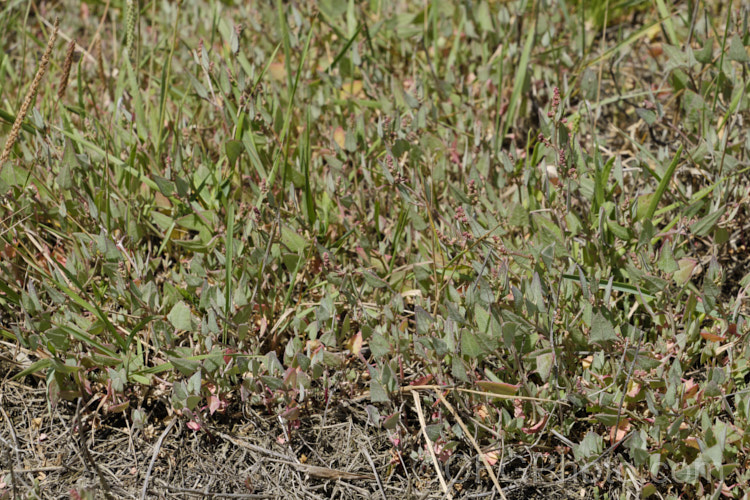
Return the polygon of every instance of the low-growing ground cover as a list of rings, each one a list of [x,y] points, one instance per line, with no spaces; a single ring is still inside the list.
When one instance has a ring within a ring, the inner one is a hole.
[[[45,2],[11,0],[0,6],[0,127],[2,131],[0,239],[0,425],[3,498],[446,498],[744,498],[750,476],[745,429],[750,415],[748,205],[748,7],[693,0],[394,2],[384,0],[304,2],[161,1]]]

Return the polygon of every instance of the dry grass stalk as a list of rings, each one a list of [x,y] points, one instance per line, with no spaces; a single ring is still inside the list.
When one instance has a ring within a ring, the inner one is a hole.
[[[107,86],[107,80],[104,68],[101,38],[97,38],[95,43],[95,47],[97,62],[98,75],[105,87]]]
[[[452,500],[453,497],[445,481],[437,458],[434,449],[433,443],[428,434],[427,433],[427,427],[418,392],[416,391],[412,391],[415,407],[419,420],[424,439],[425,439],[427,446],[429,452],[441,487],[447,499]]]
[[[75,40],[71,40],[68,45],[62,73],[58,87],[58,91],[57,96],[60,101],[63,97],[67,88],[70,72],[72,65],[76,44]]]
[[[111,100],[114,100],[114,93],[106,74],[103,61],[103,52],[101,38],[97,38],[95,42],[96,55],[98,75],[104,86],[106,88]]]
[[[22,124],[35,97],[42,79],[46,73],[49,63],[51,53],[58,34],[59,24],[59,18],[55,19],[54,27],[49,39],[39,67],[30,87],[20,108],[17,114],[10,133],[0,156],[0,169],[10,156],[10,152],[16,141],[19,135]]]
[[[508,500],[502,489],[495,473],[488,461],[486,455],[482,451],[474,437],[456,411],[439,390],[433,390],[438,398],[454,417],[463,431],[465,435],[471,443],[481,460],[498,493],[503,500]]]

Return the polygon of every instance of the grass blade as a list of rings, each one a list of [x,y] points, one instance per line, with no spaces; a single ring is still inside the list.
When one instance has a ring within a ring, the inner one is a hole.
[[[226,240],[225,245],[226,249],[225,272],[225,317],[223,335],[223,343],[227,345],[228,336],[229,320],[231,312],[232,296],[233,253],[234,223],[234,204],[232,199],[227,199],[226,229]]]
[[[680,159],[683,148],[681,144],[673,159],[661,180],[656,190],[644,215],[646,219],[652,219],[658,205],[672,178]]]
[[[507,111],[503,119],[502,133],[499,139],[502,142],[511,124],[515,121],[518,103],[525,84],[526,76],[531,54],[533,48],[536,31],[536,20],[534,19],[525,39],[524,47],[518,65],[518,71],[515,78],[514,85]]]

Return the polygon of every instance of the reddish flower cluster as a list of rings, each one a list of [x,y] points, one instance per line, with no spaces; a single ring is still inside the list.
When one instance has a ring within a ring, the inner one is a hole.
[[[459,206],[456,210],[455,219],[462,223],[468,223],[468,218],[463,208],[464,207]]]
[[[472,179],[467,182],[467,194],[470,199],[472,204],[475,205],[479,203],[478,191],[475,180]]]
[[[558,87],[554,87],[553,92],[553,96],[551,108],[548,112],[548,117],[550,118],[554,117],[561,101],[560,95],[560,91]]]

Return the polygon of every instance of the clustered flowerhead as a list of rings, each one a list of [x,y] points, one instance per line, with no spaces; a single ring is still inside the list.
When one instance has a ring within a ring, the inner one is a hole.
[[[493,234],[492,238],[493,242],[494,242],[496,251],[501,255],[507,255],[508,252],[502,240],[499,236]]]
[[[383,120],[382,124],[382,128],[384,137],[383,136],[385,143],[391,144],[395,141],[396,137],[395,131],[392,126],[393,118],[390,116],[386,116]]]
[[[465,224],[468,223],[468,218],[463,208],[464,207],[459,206],[456,210],[455,219],[460,222]]]
[[[470,200],[473,205],[479,204],[478,190],[474,179],[470,179],[467,184],[467,193]]]
[[[440,229],[436,229],[436,231],[438,238],[444,245],[449,246],[455,245],[457,241],[455,238],[450,238],[443,233]]]
[[[396,168],[393,156],[390,153],[386,155],[386,166],[389,172],[393,178],[393,184],[402,184],[406,183],[408,179],[405,176],[401,175],[397,168]]]
[[[89,138],[95,138],[97,129],[94,121],[87,116],[84,120],[85,135]]]
[[[202,56],[204,44],[203,40],[201,39],[199,42],[198,46],[196,50],[197,54],[197,58],[200,63],[202,60]]]
[[[540,132],[538,135],[537,140],[557,153],[557,168],[561,176],[572,178],[576,177],[575,166],[568,166],[568,160],[564,146],[557,146],[551,139],[546,137]],[[546,115],[550,118],[554,118],[557,114],[561,101],[560,91],[558,87],[554,87],[553,92],[553,96],[550,109]],[[555,134],[560,127],[567,124],[567,119],[564,118],[560,120],[554,120]]]
[[[558,158],[558,162],[562,170],[567,172],[568,170],[567,165],[567,161],[564,149],[560,149],[559,151]]]
[[[323,269],[341,274],[343,273],[343,268],[340,264],[336,264],[332,262],[331,257],[329,252],[324,252],[322,256],[322,265]]]
[[[561,101],[560,95],[560,91],[558,87],[554,87],[553,92],[553,96],[551,108],[546,115],[550,118],[554,117]]]

